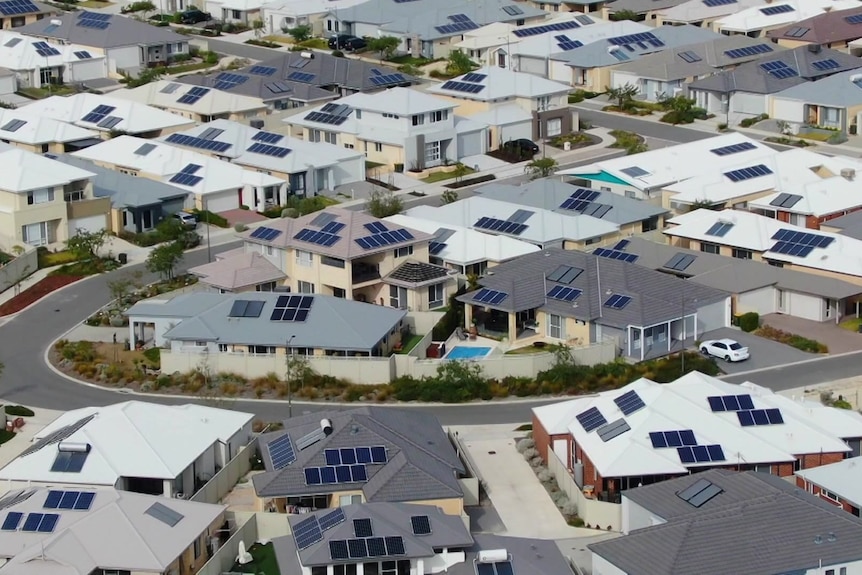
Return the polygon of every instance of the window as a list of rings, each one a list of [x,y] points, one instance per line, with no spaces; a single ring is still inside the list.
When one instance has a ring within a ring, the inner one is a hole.
[[[546,123],[546,136],[551,137],[560,135],[562,132],[562,118],[550,118]]]
[[[324,140],[325,142],[330,144],[337,145],[337,134],[334,132],[324,132]]]
[[[44,154],[49,152],[50,150],[50,144],[42,144],[41,148],[41,152]]]
[[[271,346],[249,345],[248,348],[248,352],[252,354],[275,354],[275,347]]]
[[[310,282],[298,281],[298,293],[310,294],[314,294],[314,284]]]
[[[739,259],[746,259],[748,260],[752,259],[752,251],[748,250],[733,248],[732,253],[733,257]]]
[[[558,315],[548,314],[547,336],[556,339],[563,339],[565,336],[563,318]]]
[[[295,250],[296,257],[296,261],[297,265],[304,267],[311,267],[313,264],[313,254],[310,252],[302,250]]]
[[[321,131],[316,129],[311,129],[313,130],[309,130],[309,141],[312,142],[320,142],[320,137]]]
[[[326,566],[313,566],[311,569],[311,575],[328,575],[328,567]]]
[[[333,294],[331,294],[335,297],[343,299],[346,298],[346,290],[342,288],[332,287]]]
[[[659,219],[657,215],[648,219],[642,221],[642,231],[643,233],[656,230],[658,229],[658,223]]]
[[[41,222],[22,226],[22,238],[24,242],[29,245],[41,246],[50,243],[48,231],[48,222]]]
[[[707,253],[716,254],[720,254],[720,246],[716,244],[704,242],[701,242],[700,247],[700,251]]]
[[[383,112],[385,113],[382,114],[384,118],[398,119],[400,118],[399,116],[395,114]]]
[[[28,191],[27,200],[28,205],[40,204],[54,201],[54,189],[46,189],[44,190],[37,190],[29,192]]]
[[[357,109],[354,110],[355,114],[354,114],[356,119],[361,119],[361,110]]]
[[[541,96],[536,98],[536,102],[537,110],[542,111],[547,110],[550,106],[550,102],[551,100],[549,96]]]
[[[382,152],[383,150],[383,144],[379,142],[375,142],[374,145],[374,151],[377,152]]]
[[[235,20],[240,20],[242,16],[241,13],[241,11],[237,10],[233,10],[231,11],[232,15],[232,18]]]
[[[834,304],[834,301],[830,299],[826,299],[825,302],[825,317],[828,318],[832,317],[832,312]]]
[[[434,142],[425,142],[425,161],[430,162],[439,161],[441,156],[440,155],[440,144],[439,140]]]
[[[416,126],[424,124],[424,120],[425,118],[424,114],[418,114],[412,116],[412,126]]]
[[[413,254],[413,246],[406,246],[399,248],[395,249],[393,254],[395,258],[407,257]]]
[[[275,281],[263,283],[256,285],[256,291],[261,292],[272,292],[276,290],[277,285]]]
[[[218,351],[224,353],[229,351],[228,345],[226,344],[218,344]]]
[[[821,489],[820,492],[820,496],[833,501],[838,502],[838,499],[839,500],[837,495],[827,490]]]
[[[327,256],[321,256],[321,264],[342,269],[345,268],[345,262],[344,260]]]
[[[430,119],[431,123],[434,123],[444,121],[448,119],[448,110],[441,110],[439,111],[435,111],[430,114]]]
[[[194,552],[194,557],[196,561],[200,556],[201,554],[201,547],[200,538],[198,537],[194,540],[193,544]]]
[[[362,504],[362,496],[357,494],[358,495],[345,495],[339,496],[339,507],[344,507],[350,505],[355,505]]]
[[[407,288],[391,285],[390,286],[390,307],[398,309],[403,309],[407,307]]]
[[[444,294],[443,283],[428,286],[428,294],[429,308],[434,309],[432,308],[442,307],[444,304]]]
[[[347,149],[354,149],[354,144],[346,143],[344,143],[344,147]]]
[[[380,575],[380,567],[379,563],[363,563],[363,575]],[[315,575],[314,573],[311,575]]]

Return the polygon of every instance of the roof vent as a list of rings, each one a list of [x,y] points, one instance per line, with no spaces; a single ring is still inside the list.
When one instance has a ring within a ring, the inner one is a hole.
[[[310,59],[314,59],[314,53],[310,51],[301,51],[299,55],[303,58]]]
[[[321,430],[328,436],[332,434],[333,430],[332,424],[331,420],[325,418],[320,421]]]
[[[496,549],[492,550],[480,551],[478,554],[478,563],[491,563],[507,561],[508,559],[508,553],[506,549]]]
[[[840,172],[841,177],[842,177],[849,181],[855,181],[856,170],[852,168],[843,168]]]
[[[61,441],[58,445],[58,450],[62,452],[66,452],[89,453],[91,449],[91,445],[88,443]]]
[[[817,54],[818,53],[820,53],[822,48],[821,45],[812,43],[808,45],[808,48],[809,52]]]

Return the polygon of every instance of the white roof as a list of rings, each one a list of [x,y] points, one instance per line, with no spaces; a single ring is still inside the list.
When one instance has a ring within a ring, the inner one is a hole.
[[[545,58],[552,54],[563,52],[555,36],[563,34],[573,41],[578,41],[585,45],[604,40],[608,38],[650,31],[652,27],[639,23],[627,20],[615,22],[610,22],[593,17],[594,23],[571,30],[551,31],[533,36],[519,38],[517,43],[510,46],[512,53],[518,55]],[[542,22],[526,28],[544,25]]]
[[[446,224],[476,229],[475,224],[480,218],[484,217],[506,220],[518,211],[527,212],[531,215],[522,222],[528,226],[517,238],[523,241],[545,244],[562,240],[579,241],[602,236],[618,231],[619,227],[612,223],[587,215],[568,215],[540,209],[528,208],[511,203],[474,196],[442,206],[417,206],[406,211],[406,215]],[[494,234],[495,232],[488,230],[482,230],[486,233]]]
[[[252,414],[191,404],[171,406],[135,401],[129,401],[103,407],[88,407],[67,412],[36,434],[34,441],[47,437],[56,431],[90,416],[94,417],[64,440],[72,443],[89,444],[91,449],[80,473],[52,472],[51,468],[58,452],[58,444],[46,445],[34,452],[17,457],[0,470],[0,479],[14,481],[29,481],[45,483],[114,486],[121,477],[174,479],[206,451],[218,442],[225,443],[253,419]]]
[[[798,471],[794,474],[834,494],[858,507],[862,507],[862,457],[852,457],[836,463]]]
[[[55,96],[33,102],[23,108],[29,113],[45,116],[91,129],[106,132],[113,130],[134,134],[151,132],[181,126],[189,126],[194,124],[193,120],[132,101],[93,93],[80,93],[69,96]],[[107,106],[113,108],[104,118],[110,116],[121,118],[120,122],[108,128],[96,125],[103,119],[94,122],[82,121],[90,113],[99,106]]]
[[[843,156],[832,157],[802,149],[791,149],[783,152],[775,152],[770,156],[741,160],[737,164],[714,166],[708,163],[701,170],[702,174],[668,186],[664,189],[677,193],[671,198],[673,202],[692,203],[703,201],[722,203],[738,198],[758,193],[772,191],[798,194],[817,193],[818,203],[812,207],[824,215],[862,204],[857,192],[848,197],[847,192],[853,188],[852,184],[840,176],[841,170],[848,168],[858,170],[862,176],[862,162]],[[773,173],[761,176],[734,182],[725,174],[732,171],[751,167],[756,165],[764,165]],[[816,213],[812,211],[797,211],[804,207],[800,202],[791,210],[800,213]],[[766,199],[760,199],[749,203],[759,205]],[[725,156],[731,158],[744,155],[740,153]]]
[[[167,571],[171,564],[225,512],[225,506],[165,498],[111,489],[87,490],[95,493],[90,510],[44,509],[50,489],[33,489],[23,492],[31,494],[26,499],[0,512],[5,520],[7,513],[57,513],[59,517],[53,532],[23,531],[19,529],[26,519],[22,519],[18,530],[4,531],[0,541],[0,557],[8,559],[0,568],[1,575],[43,575],[50,574],[89,575],[100,568],[140,572],[159,573]],[[157,503],[182,517],[173,527],[146,512]]]
[[[638,189],[643,190],[664,188],[669,185],[701,174],[707,165],[712,169],[721,169],[727,166],[734,166],[752,160],[775,155],[777,151],[760,142],[738,133],[731,133],[632,155],[604,160],[587,165],[556,172],[560,175],[577,175],[604,172],[624,181]],[[717,155],[710,150],[747,142],[755,147],[753,149],[722,156]],[[623,171],[635,167],[647,171],[645,175],[633,177]]]
[[[481,81],[471,83],[485,86],[479,93],[467,93],[455,90],[444,89],[445,82],[428,88],[428,93],[444,95],[455,98],[482,101],[496,101],[503,99],[519,97],[524,98],[533,98],[567,93],[571,90],[571,86],[557,82],[532,74],[517,72],[495,66],[490,66],[475,70],[470,73],[485,76]],[[463,75],[451,79],[457,82],[464,82]]]
[[[642,378],[620,389],[533,409],[535,415],[549,434],[570,434],[594,464],[602,477],[624,477],[686,473],[699,466],[711,466],[715,463],[683,464],[675,448],[654,448],[649,436],[650,432],[692,430],[698,445],[721,445],[728,466],[738,462],[748,464],[786,462],[795,461],[796,455],[850,451],[842,437],[858,437],[862,432],[862,416],[858,416],[852,428],[831,425],[831,416],[838,410],[818,404],[805,404],[802,411],[787,405],[787,398],[781,398],[768,389],[751,384],[736,385],[696,372],[692,372],[670,383],[662,384]],[[707,398],[713,396],[750,394],[755,409],[779,408],[785,424],[742,427],[735,412],[712,412]],[[597,408],[609,423],[624,418],[630,430],[604,442],[596,431],[586,432],[575,417],[590,408]],[[634,390],[646,406],[625,416],[614,399]],[[824,415],[815,419],[808,414],[820,411]]]
[[[360,4],[368,0],[282,0],[263,4],[262,9],[266,16],[273,15],[286,15],[291,17],[321,14],[346,8]],[[277,25],[289,23],[282,23],[276,22]]]
[[[664,21],[691,23],[696,23],[706,20],[710,20],[735,13],[750,7],[769,5],[769,0],[738,0],[727,3],[715,3],[708,5],[701,0],[689,0],[680,4],[657,11]]]
[[[84,60],[104,60],[104,56],[93,52],[89,47],[75,44],[62,45],[53,43],[49,45],[59,53],[46,56],[40,55],[33,44],[45,41],[41,38],[24,35],[3,29],[0,33],[0,68],[5,68],[10,70],[27,71],[50,67],[63,67]],[[75,52],[85,52],[89,58],[82,58]]]
[[[738,210],[715,211],[706,209],[699,209],[673,218],[667,221],[672,225],[663,231],[667,235],[740,248],[758,252],[769,252],[762,255],[768,259],[788,263],[796,266],[830,271],[862,277],[862,241],[848,236],[809,229],[782,222],[753,212]],[[783,229],[824,236],[833,240],[825,247],[816,247],[805,257],[801,257],[769,251],[778,242],[773,237]],[[706,233],[718,222],[731,224],[729,230],[721,237]]]
[[[472,49],[480,49],[500,46],[504,46],[508,43],[518,42],[519,38],[510,32],[519,28],[512,24],[505,22],[493,22],[471,31],[466,31],[463,35],[463,40],[455,44],[455,47],[465,50]],[[574,17],[574,13],[569,17],[566,15],[570,20]],[[556,21],[561,21],[560,17],[553,20]]]
[[[111,97],[130,101],[145,105],[163,109],[172,109],[189,111],[197,114],[213,116],[222,114],[248,112],[265,109],[265,105],[261,99],[214,89],[210,89],[206,94],[198,99],[192,104],[185,104],[178,101],[189,91],[200,86],[162,80],[131,89],[123,89],[112,92]]]
[[[48,143],[64,143],[98,137],[97,132],[83,128],[51,118],[32,113],[26,107],[17,109],[0,109],[0,137],[11,142],[15,142],[33,145]],[[7,127],[19,126],[13,130],[3,129]]]
[[[482,233],[466,227],[451,225],[444,225],[439,222],[406,215],[398,214],[384,219],[402,226],[432,234],[445,230],[451,231],[441,243],[445,244],[442,250],[431,257],[441,258],[445,262],[464,266],[486,261],[497,262],[502,262],[540,250],[538,246],[507,236]]]
[[[71,182],[92,178],[95,174],[67,164],[6,144],[0,144],[0,189],[9,192],[25,192],[33,190],[62,186]]]
[[[284,180],[209,156],[161,142],[130,136],[120,136],[76,152],[74,156],[97,162],[111,164],[158,176],[161,181],[198,194],[207,194],[245,186],[276,186],[284,184]],[[192,186],[169,181],[190,164],[201,166],[193,175],[203,178]],[[136,153],[146,144],[154,146],[147,154]]]
[[[714,29],[721,31],[730,31],[745,32],[782,27],[818,15],[827,11],[835,11],[858,7],[858,0],[785,0],[778,2],[773,2],[767,6],[756,6],[737,11],[714,22]],[[764,14],[763,9],[771,9],[784,5],[790,6],[792,10],[768,14]]]

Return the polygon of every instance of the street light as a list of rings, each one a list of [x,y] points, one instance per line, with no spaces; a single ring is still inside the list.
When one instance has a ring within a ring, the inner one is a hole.
[[[295,352],[291,345],[296,336],[292,334],[286,343],[285,356],[286,354],[286,378],[288,397],[288,418],[292,418],[292,390],[291,386],[292,382],[292,369],[291,360]]]

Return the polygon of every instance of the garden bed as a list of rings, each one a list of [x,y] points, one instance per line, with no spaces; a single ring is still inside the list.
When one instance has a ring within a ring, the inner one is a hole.
[[[795,140],[791,138],[784,136],[779,137],[775,136],[773,137],[768,137],[764,138],[764,141],[783,145],[803,148],[814,145],[801,139]]]
[[[564,149],[565,143],[568,142],[571,150],[583,148],[601,143],[602,139],[594,135],[579,131],[564,135],[553,137],[549,142],[551,146],[560,149]]]
[[[118,328],[128,326],[128,319],[122,313],[137,302],[192,285],[198,282],[198,278],[190,274],[186,274],[167,281],[157,282],[131,292],[117,300],[112,301],[100,310],[86,319],[83,323],[94,327],[114,327]]]
[[[0,316],[6,316],[19,312],[49,294],[63,287],[81,279],[81,276],[71,275],[49,275],[32,286],[6,302],[0,305]]]
[[[509,153],[501,147],[495,150],[486,152],[486,155],[511,164],[515,164],[532,160],[534,155],[522,155]]]
[[[828,353],[828,347],[820,342],[806,338],[802,336],[781,330],[767,325],[763,325],[753,332],[755,335],[781,343],[809,353],[822,354]]]
[[[457,189],[474,185],[486,182],[496,180],[496,174],[487,174],[481,176],[470,179],[463,179],[457,182],[449,183],[443,186],[449,189]]]

